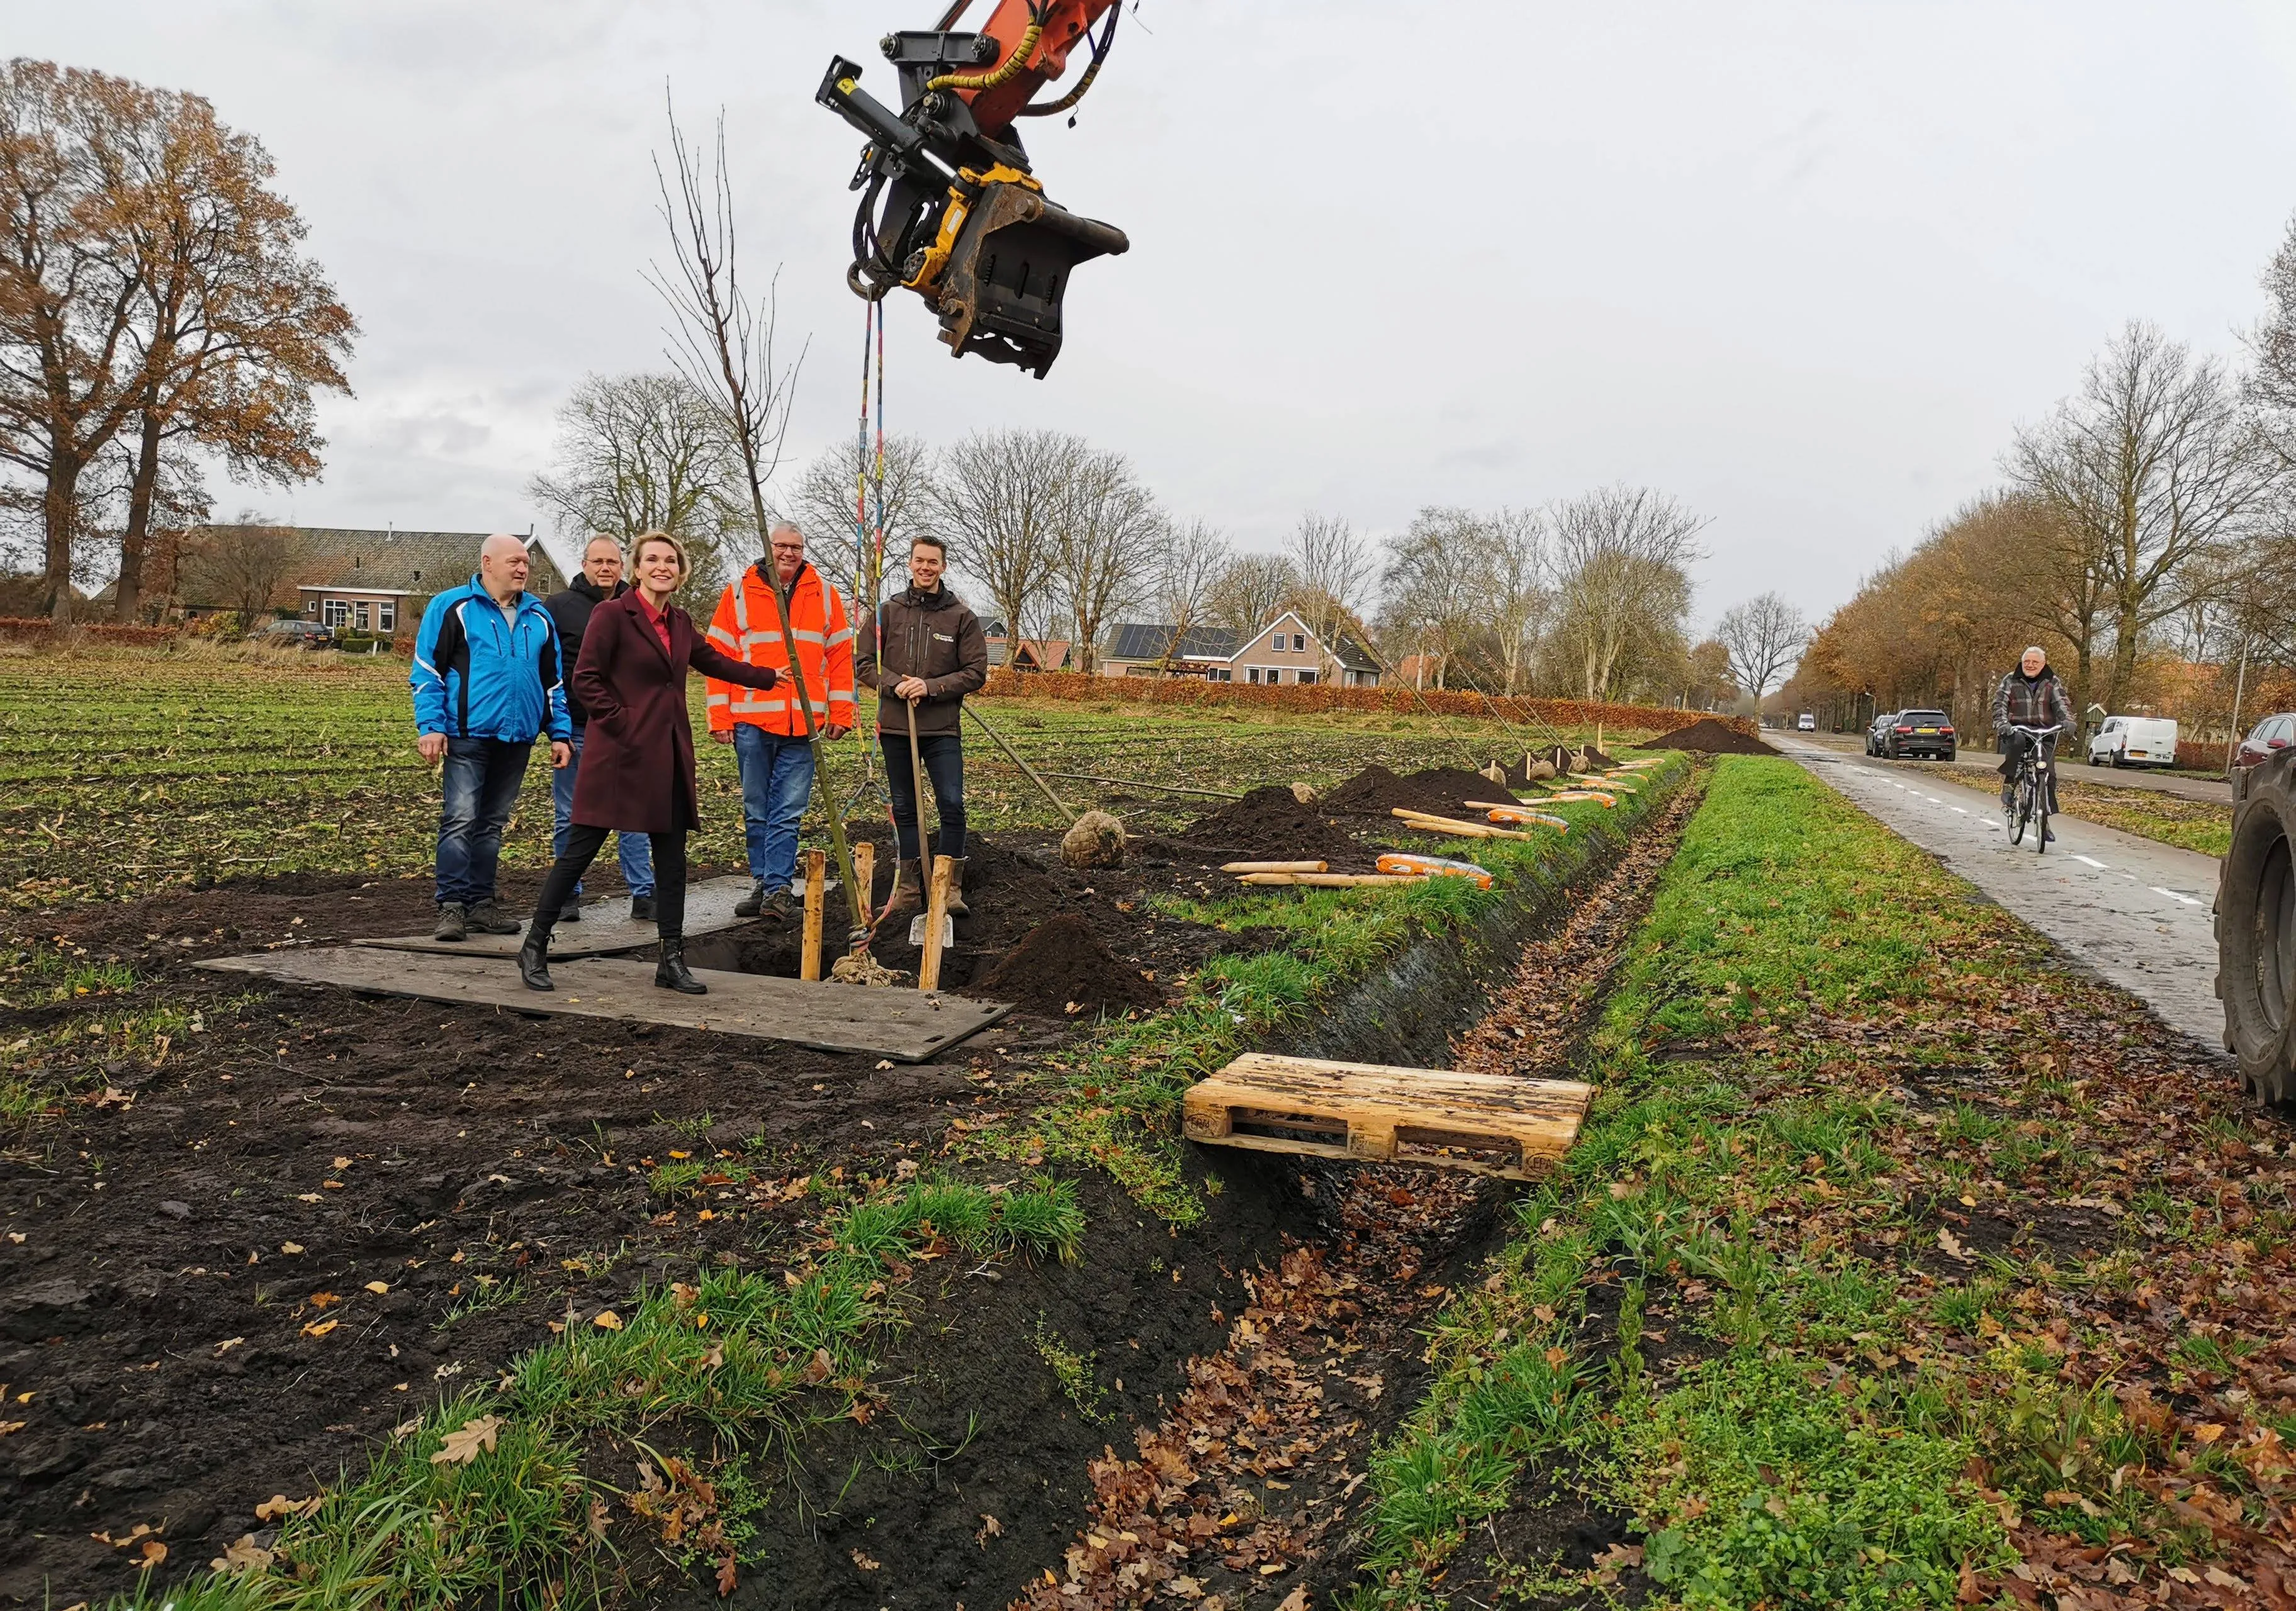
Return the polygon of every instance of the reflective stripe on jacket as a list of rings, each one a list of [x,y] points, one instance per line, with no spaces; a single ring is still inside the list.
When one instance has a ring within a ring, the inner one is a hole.
[[[468,585],[440,593],[430,601],[419,627],[409,678],[418,732],[529,743],[544,733],[562,741],[571,737],[559,637],[552,616],[540,601],[522,593],[517,596],[514,621],[506,617],[475,575]]]
[[[785,681],[790,666],[770,580],[768,558],[748,568],[722,594],[707,633],[708,641],[720,651],[752,665],[784,672],[784,683],[768,691],[754,691],[711,678],[707,684],[708,724],[712,732],[726,732],[742,723],[786,738],[805,736],[805,718],[795,691]],[[856,716],[852,632],[840,596],[808,563],[801,567],[789,593],[789,629],[799,643],[798,663],[817,724],[851,729]]]

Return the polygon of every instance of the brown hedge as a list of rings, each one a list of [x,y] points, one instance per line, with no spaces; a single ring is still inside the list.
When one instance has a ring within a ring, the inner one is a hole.
[[[1070,672],[1020,672],[1001,668],[991,671],[985,694],[1003,698],[1211,707],[1239,706],[1292,714],[1342,711],[1396,714],[1429,713],[1503,720],[1517,725],[1541,724],[1560,729],[1595,728],[1664,733],[1708,717],[1708,713],[1665,707],[1581,700],[1506,698],[1468,692],[1392,687],[1348,687],[1338,684],[1275,685],[1209,683],[1198,677],[1112,678]],[[1743,717],[1713,717],[1752,736],[1755,725]]]
[[[0,641],[51,642],[61,634],[70,641],[102,644],[148,646],[168,643],[176,636],[176,628],[160,626],[66,624],[63,627],[46,618],[0,617]]]

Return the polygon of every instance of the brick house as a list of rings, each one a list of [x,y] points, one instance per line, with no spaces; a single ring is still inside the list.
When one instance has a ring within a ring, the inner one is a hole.
[[[277,610],[343,631],[382,636],[412,635],[429,601],[434,594],[467,582],[477,569],[479,551],[488,533],[289,527],[274,528],[288,534],[295,554],[272,601]],[[527,590],[537,599],[562,590],[568,580],[537,538],[530,533],[524,537],[531,561]],[[193,528],[191,542],[226,540],[236,527],[209,526]],[[185,596],[186,614],[198,615],[228,604]]]
[[[1376,687],[1381,680],[1378,664],[1361,645],[1344,638],[1335,648],[1324,643],[1298,614],[1287,611],[1254,634],[1211,627],[1191,627],[1174,645],[1174,627],[1168,624],[1120,623],[1111,627],[1099,663],[1099,675],[1112,676],[1151,676],[1166,674],[1168,650],[1170,675],[1201,675],[1210,681],[1268,685],[1332,683],[1353,687]]]

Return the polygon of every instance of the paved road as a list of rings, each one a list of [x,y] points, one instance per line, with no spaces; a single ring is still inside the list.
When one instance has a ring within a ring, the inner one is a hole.
[[[2212,993],[2217,958],[2210,916],[2219,868],[2216,859],[2076,820],[2053,818],[2057,838],[2045,855],[2036,855],[2030,832],[2022,846],[2011,847],[1997,813],[1988,810],[1985,797],[1903,768],[1787,734],[1767,734],[1785,754],[2062,946],[2068,953],[2145,1002],[2162,1020],[2213,1051],[2221,1046],[2222,1009]]]
[[[2062,775],[2068,781],[2079,781],[2103,786],[2162,792],[2194,800],[2231,805],[2230,785],[2223,781],[2168,775],[2129,768],[2094,767],[2069,757],[2064,759]],[[1824,734],[1792,735],[1806,744],[1814,740],[1818,745],[1863,758],[1863,740],[1857,734]],[[1972,749],[1960,752],[1953,765],[1990,772],[1999,765],[1998,755]]]

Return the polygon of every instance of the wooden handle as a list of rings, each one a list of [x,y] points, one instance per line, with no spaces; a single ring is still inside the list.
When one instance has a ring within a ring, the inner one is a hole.
[[[925,932],[919,977],[920,991],[938,990],[942,960],[942,934],[947,911],[949,885],[954,875],[954,863],[951,857],[937,855],[933,858],[925,918]]]
[[[823,852],[815,848],[805,853],[805,881],[800,978],[805,981],[818,981],[822,977],[822,939],[825,859]]]
[[[1328,871],[1328,863],[1320,861],[1240,861],[1221,864],[1220,871],[1232,873],[1321,873]]]

